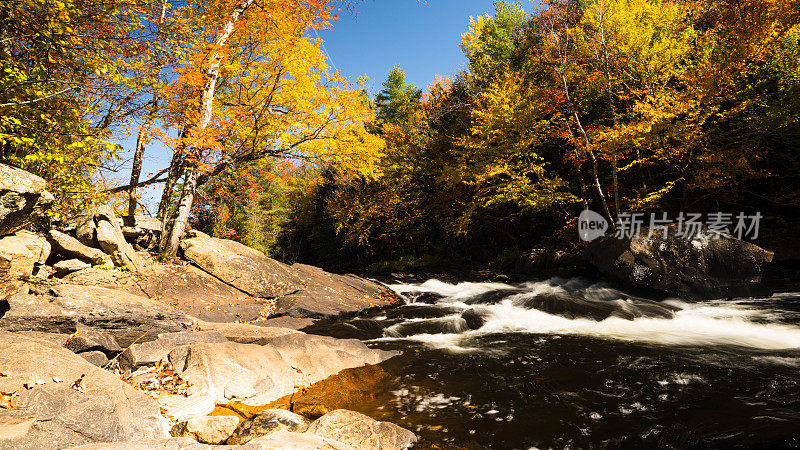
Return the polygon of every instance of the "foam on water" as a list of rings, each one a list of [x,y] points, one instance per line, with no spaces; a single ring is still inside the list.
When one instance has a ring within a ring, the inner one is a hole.
[[[768,350],[800,349],[800,327],[779,322],[780,312],[734,302],[713,301],[690,304],[675,299],[661,303],[675,310],[670,317],[637,317],[633,319],[612,316],[601,320],[586,318],[572,318],[524,307],[524,300],[533,296],[557,293],[568,295],[577,292],[595,302],[609,302],[621,311],[633,308],[631,301],[622,293],[601,284],[591,284],[582,280],[554,280],[524,284],[515,286],[499,283],[468,283],[450,284],[431,279],[420,285],[392,285],[392,289],[401,294],[420,292],[433,293],[443,297],[436,304],[465,309],[472,307],[480,311],[484,321],[480,328],[459,333],[421,334],[402,337],[386,336],[382,339],[406,339],[421,342],[433,347],[462,351],[474,350],[466,343],[470,337],[492,333],[530,333],[552,335],[579,335],[599,338],[654,343],[666,345],[716,345],[737,346]],[[495,290],[515,290],[499,302],[488,304],[464,303],[471,298]]]

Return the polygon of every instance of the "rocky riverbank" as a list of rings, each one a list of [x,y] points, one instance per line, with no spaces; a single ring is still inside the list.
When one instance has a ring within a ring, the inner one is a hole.
[[[101,207],[73,223],[39,233],[25,230],[53,202],[41,179],[18,169],[0,165],[0,376],[0,448],[202,448],[225,445],[257,449],[277,448],[398,449],[409,447],[417,438],[408,430],[345,409],[328,409],[323,413],[299,415],[279,407],[264,408],[347,369],[378,364],[397,353],[367,348],[360,340],[314,336],[296,330],[317,320],[388,305],[399,299],[385,286],[356,276],[331,274],[313,266],[284,264],[233,241],[212,238],[197,231],[189,232],[181,244],[181,261],[169,264],[157,263],[148,252],[159,238],[159,223],[143,217],[117,218],[111,208]],[[253,410],[234,412],[228,405],[245,405]]]

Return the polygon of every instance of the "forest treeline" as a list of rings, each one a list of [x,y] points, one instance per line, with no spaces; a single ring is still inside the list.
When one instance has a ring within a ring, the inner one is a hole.
[[[182,232],[170,225],[183,220],[217,236],[236,239],[279,257],[335,268],[393,268],[439,262],[510,260],[517,252],[537,246],[566,247],[577,243],[576,216],[587,207],[614,221],[623,212],[761,212],[765,217],[759,244],[785,249],[798,242],[800,191],[800,0],[544,0],[527,13],[520,2],[496,1],[494,12],[472,19],[460,42],[469,69],[436,79],[424,89],[407,83],[401,66],[393,68],[376,97],[328,69],[319,41],[308,35],[335,22],[335,2],[274,0],[259,4],[248,1],[179,2],[11,0],[0,7],[3,68],[0,101],[2,159],[44,176],[64,199],[58,210],[66,215],[99,198],[116,200],[122,209],[141,211],[135,202],[139,173],[125,186],[98,186],[96,171],[120,152],[107,139],[128,124],[141,152],[157,141],[171,150],[172,164],[142,183],[167,182],[158,212],[170,237]]]
[[[495,2],[495,12],[473,19],[461,42],[469,70],[433,81],[424,91],[406,82],[401,67],[393,68],[373,104],[377,116],[369,130],[386,141],[376,178],[369,179],[331,167],[297,192],[278,248],[286,257],[331,266],[402,268],[408,265],[441,262],[511,260],[517,252],[539,246],[562,248],[577,243],[576,216],[586,206],[614,221],[621,212],[716,212],[765,214],[759,244],[788,251],[796,240],[800,194],[800,5],[797,1],[743,0],[551,0],[529,15],[518,2]]]

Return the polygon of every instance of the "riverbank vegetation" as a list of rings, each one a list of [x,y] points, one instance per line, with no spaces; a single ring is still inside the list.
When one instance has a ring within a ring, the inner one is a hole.
[[[324,172],[301,196],[287,231],[286,244],[304,259],[327,265],[358,259],[362,264],[394,260],[388,268],[437,261],[511,260],[517,251],[537,246],[562,246],[576,242],[575,217],[587,206],[614,222],[621,212],[714,212],[761,212],[769,217],[762,225],[762,240],[777,239],[769,230],[796,233],[791,217],[797,217],[800,134],[800,31],[797,1],[757,1],[551,0],[529,15],[518,2],[495,2],[495,12],[473,19],[461,43],[470,70],[436,79],[423,91],[405,83],[401,67],[393,69],[374,103],[377,119],[370,129],[386,141],[378,179],[367,179],[335,168]]]
[[[800,0],[548,0],[531,5],[497,0],[494,11],[472,19],[460,43],[469,69],[437,78],[424,88],[407,83],[401,66],[393,68],[376,97],[329,68],[319,39],[310,38],[311,31],[332,26],[339,3],[325,0],[180,2],[11,0],[0,6],[0,160],[44,176],[59,201],[53,215],[66,220],[95,201],[113,199],[129,214],[142,212],[137,192],[145,185],[164,184],[164,194],[154,213],[164,223],[163,256],[173,256],[186,223],[221,237],[235,238],[278,257],[336,268],[398,268],[441,261],[508,261],[519,251],[536,246],[563,247],[576,242],[575,216],[587,206],[614,222],[620,213],[637,211],[760,212],[765,215],[761,245],[782,247],[791,258],[800,255],[781,236],[798,232],[800,197]],[[112,138],[128,132],[134,168],[126,185],[105,183],[97,171],[111,167],[122,151]],[[142,181],[141,162],[145,152],[168,151],[172,163]]]

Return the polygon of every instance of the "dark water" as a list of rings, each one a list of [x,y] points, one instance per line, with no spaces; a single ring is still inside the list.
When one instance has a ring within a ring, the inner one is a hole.
[[[785,294],[763,299],[688,304],[677,301],[654,302],[579,280],[556,280],[518,285],[464,283],[452,286],[433,280],[421,285],[394,285],[408,300],[408,304],[380,314],[317,327],[313,332],[368,340],[370,346],[404,352],[383,365],[398,378],[359,409],[376,418],[393,421],[418,433],[427,443],[444,447],[495,448],[800,448],[800,294]]]

